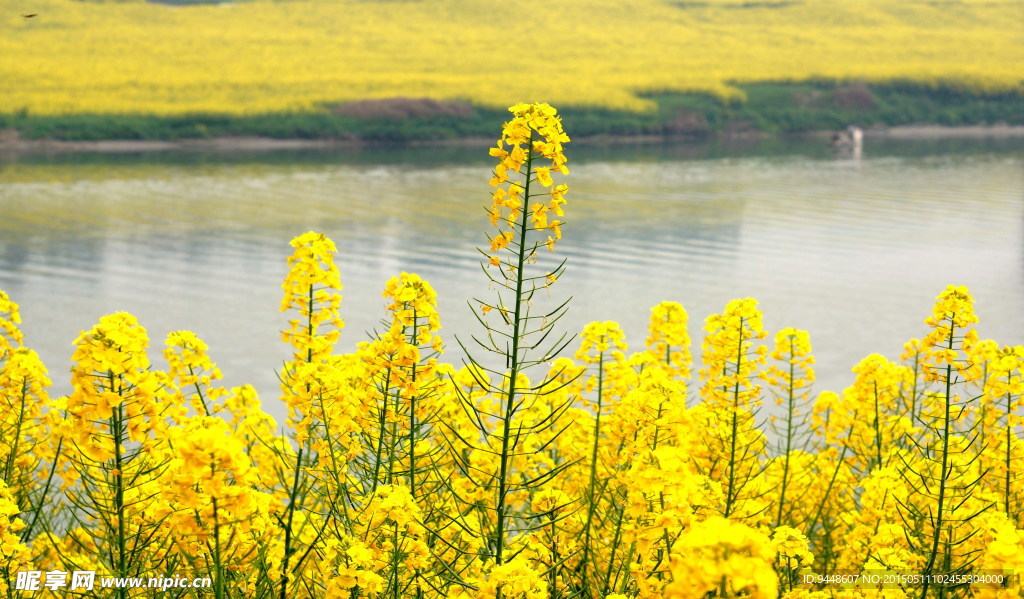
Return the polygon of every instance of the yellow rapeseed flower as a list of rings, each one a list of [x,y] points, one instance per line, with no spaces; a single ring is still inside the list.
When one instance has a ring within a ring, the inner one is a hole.
[[[332,257],[337,251],[335,244],[323,234],[310,231],[293,239],[289,244],[296,249],[288,260],[288,272],[282,286],[284,291],[281,307],[282,312],[291,309],[298,311],[302,318],[290,321],[290,329],[282,333],[282,339],[295,348],[295,360],[312,362],[326,360],[339,336],[339,331],[345,325],[338,312],[342,297],[338,290],[342,289],[339,272]],[[320,332],[320,327],[333,327],[327,332]]]
[[[561,239],[561,220],[548,218],[549,212],[557,216],[564,216],[565,195],[569,188],[563,184],[555,185],[552,173],[568,174],[563,146],[571,140],[563,131],[560,117],[554,108],[544,103],[525,104],[520,102],[510,108],[514,118],[504,124],[501,138],[488,154],[501,160],[496,166],[490,184],[496,188],[492,196],[492,206],[487,210],[491,223],[499,229],[497,234],[490,237],[491,252],[499,252],[511,243],[524,205],[540,194],[531,183],[547,189],[546,194],[550,196],[545,202],[530,204],[530,230],[549,232],[544,245],[553,252],[556,240]],[[491,255],[490,264],[499,266],[500,260]],[[520,175],[529,175],[532,180],[513,178]],[[541,160],[547,161],[544,167],[535,163]],[[502,231],[502,223],[510,229]]]
[[[213,381],[221,379],[222,374],[207,353],[209,346],[190,331],[173,331],[166,338],[164,354],[169,366],[168,377],[177,387],[180,394],[175,400],[183,401],[186,397],[197,414],[213,414],[222,410],[223,406],[215,402],[229,393],[222,387],[213,387]]]
[[[598,363],[602,354],[614,350],[622,352],[627,349],[624,332],[619,324],[613,321],[587,323],[581,334],[581,344],[575,355],[576,359],[584,363],[593,364]]]
[[[21,542],[17,533],[25,527],[25,522],[18,517],[21,511],[14,499],[5,481],[0,478],[0,571],[6,575],[0,577],[0,593],[8,597],[10,581],[14,579],[14,573],[32,566],[29,562],[30,556],[30,549]]]
[[[671,557],[672,582],[665,587],[664,599],[688,599],[707,596],[724,589],[729,597],[741,595],[753,599],[774,599],[777,595],[777,577],[770,563],[773,552],[772,544],[765,534],[741,523],[718,516],[714,516],[695,524],[685,532],[679,542],[679,553]]]
[[[113,442],[108,438],[111,433],[106,422],[113,414],[112,409],[120,407],[120,417],[124,418],[129,440],[139,442],[153,435],[154,429],[162,426],[163,406],[159,404],[160,380],[156,373],[150,370],[150,364],[146,351],[149,343],[146,331],[131,314],[120,312],[102,317],[94,328],[79,335],[73,356],[72,377],[73,391],[67,399],[67,412],[76,423],[75,432],[78,436],[79,447],[90,451],[94,459],[101,462],[112,457]]]
[[[23,335],[18,326],[21,321],[18,305],[10,299],[6,292],[0,289],[0,360],[4,360],[12,349],[20,347],[23,342]]]
[[[962,381],[972,381],[979,375],[969,359],[962,353],[965,345],[969,347],[976,338],[977,332],[968,327],[979,321],[974,312],[974,301],[966,287],[950,285],[936,298],[931,317],[926,318],[925,323],[932,327],[932,331],[922,339],[922,347],[925,353],[922,366],[925,377],[930,381],[937,381],[944,377],[943,371],[949,366],[958,373]]]
[[[430,283],[414,273],[402,272],[399,276],[391,278],[386,284],[383,296],[392,300],[386,308],[392,313],[394,322],[405,328],[407,333],[416,344],[430,347],[437,351],[441,351],[441,338],[435,334],[441,327],[439,313],[437,309],[437,295]]]
[[[771,542],[778,556],[788,558],[796,559],[798,563],[805,566],[813,563],[814,559],[813,555],[809,550],[809,542],[806,536],[798,530],[787,526],[780,526],[773,531]]]
[[[760,388],[756,383],[756,376],[765,362],[766,348],[755,343],[766,336],[762,322],[762,315],[754,298],[731,300],[723,313],[709,316],[706,320],[704,330],[708,333],[702,344],[705,368],[700,371],[704,382],[701,391],[702,398],[713,404],[727,406],[731,405],[749,410],[759,403]]]
[[[646,343],[647,348],[659,358],[664,360],[664,365],[671,370],[673,374],[683,379],[689,379],[692,360],[690,345],[691,340],[688,331],[688,314],[682,304],[675,302],[662,302],[652,308],[649,327],[649,333]]]

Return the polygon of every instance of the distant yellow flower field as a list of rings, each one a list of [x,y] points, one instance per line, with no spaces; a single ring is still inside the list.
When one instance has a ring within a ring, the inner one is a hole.
[[[352,100],[401,96],[461,100],[495,108],[540,97],[563,106],[591,106],[642,111],[653,105],[637,94],[655,91],[704,91],[727,97],[741,93],[729,84],[767,80],[860,79],[875,82],[897,79],[951,83],[977,90],[1024,90],[1020,67],[1024,62],[1024,4],[1018,0],[919,1],[915,0],[699,0],[598,0],[522,1],[501,10],[492,0],[307,0],[243,2],[194,6],[172,6],[135,1],[99,3],[70,0],[9,0],[0,16],[0,114],[26,111],[30,114],[129,113],[169,115],[199,112],[241,114],[316,110]]]

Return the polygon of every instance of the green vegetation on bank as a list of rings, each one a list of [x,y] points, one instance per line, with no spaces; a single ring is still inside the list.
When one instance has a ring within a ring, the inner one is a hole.
[[[585,107],[563,109],[564,119],[577,136],[618,135],[714,136],[756,132],[787,133],[840,129],[852,123],[862,127],[919,124],[957,125],[1024,124],[1024,96],[1012,92],[981,94],[953,87],[928,87],[906,83],[879,85],[814,81],[807,82],[763,83],[740,86],[746,97],[726,102],[707,94],[648,94],[659,106],[654,112],[642,113]],[[382,142],[407,142],[488,136],[495,121],[508,117],[503,111],[431,99],[398,99],[357,102],[318,113],[281,113],[250,116],[214,115],[161,116],[104,114],[41,116],[22,113],[0,115],[0,139],[13,139],[12,130],[22,139],[49,139],[70,141],[202,139],[235,136],[259,136],[283,139],[319,139]]]

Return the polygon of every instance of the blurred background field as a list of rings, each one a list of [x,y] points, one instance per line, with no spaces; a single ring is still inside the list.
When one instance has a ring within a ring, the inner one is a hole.
[[[504,8],[485,0],[315,0],[208,2],[191,0],[100,2],[76,0],[10,0],[0,20],[0,128],[17,129],[21,136],[75,139],[199,137],[250,134],[284,137],[352,137],[398,139],[483,134],[503,108],[517,101],[545,100],[561,108],[577,135],[608,133],[699,133],[745,129],[790,131],[832,127],[855,121],[865,124],[1015,122],[1021,118],[1024,4],[1018,0],[764,0],[568,0],[555,3],[529,0]]]

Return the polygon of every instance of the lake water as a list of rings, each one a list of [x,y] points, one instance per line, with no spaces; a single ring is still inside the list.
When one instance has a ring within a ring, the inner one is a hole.
[[[568,259],[566,275],[551,289],[551,302],[574,296],[564,327],[574,333],[591,320],[618,320],[633,348],[643,345],[650,307],[663,300],[681,301],[689,312],[697,357],[703,319],[739,296],[759,299],[769,332],[789,325],[809,330],[818,362],[818,390],[841,390],[852,382],[851,366],[873,351],[896,359],[905,340],[923,335],[934,298],[948,283],[967,285],[975,295],[980,334],[1004,344],[1024,344],[1024,139],[870,143],[859,161],[832,154],[818,142],[773,140],[756,144],[568,146],[571,170],[565,236],[558,248]],[[229,386],[252,382],[274,414],[281,416],[275,372],[288,352],[278,336],[288,317],[278,311],[290,238],[308,230],[325,231],[337,244],[344,288],[342,350],[351,350],[382,317],[384,281],[405,269],[429,279],[439,294],[444,339],[454,348],[454,334],[466,338],[477,329],[466,300],[487,293],[476,248],[483,245],[492,160],[483,148],[418,148],[284,153],[21,156],[0,161],[0,285],[21,306],[26,343],[41,353],[55,380],[55,392],[66,393],[73,339],[105,313],[124,310],[135,314],[150,333],[154,363],[168,331],[188,328],[208,342]]]

